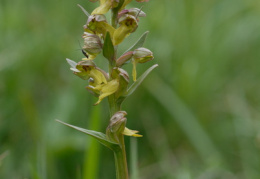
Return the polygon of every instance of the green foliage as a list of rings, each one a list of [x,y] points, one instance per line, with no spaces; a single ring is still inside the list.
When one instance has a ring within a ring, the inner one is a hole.
[[[142,34],[142,35],[133,46],[130,47],[125,53],[129,51],[132,51],[140,47],[143,47],[144,43],[149,32],[150,31],[146,31],[146,32]]]
[[[111,64],[114,59],[115,51],[114,52],[114,48],[111,38],[109,31],[108,33],[107,31],[106,36],[104,42],[103,53],[104,57],[106,57],[109,61]]]
[[[104,133],[91,130],[84,129],[79,127],[68,124],[59,120],[56,120],[56,121],[61,123],[67,126],[77,130],[90,136],[94,138],[99,141],[99,142],[112,150],[116,150],[118,146],[118,144],[111,141],[107,139],[106,135]]]
[[[131,95],[138,87],[143,81],[152,70],[153,72],[153,68],[154,70],[158,65],[156,64],[154,65],[145,71],[135,82],[131,85],[127,91],[127,92],[124,97],[126,98],[127,97]]]

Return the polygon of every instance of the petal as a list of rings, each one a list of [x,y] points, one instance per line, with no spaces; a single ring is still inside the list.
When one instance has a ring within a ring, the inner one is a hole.
[[[89,76],[93,78],[94,82],[96,85],[107,84],[107,81],[103,73],[97,69],[96,68],[92,68],[90,71]]]
[[[125,25],[121,25],[120,27],[115,30],[113,37],[113,44],[116,45],[120,44],[125,38],[125,37],[129,35],[130,32],[131,34],[132,29]]]
[[[119,84],[119,82],[115,79],[116,80],[112,80],[110,81],[106,84],[97,85],[94,89],[100,91],[100,93],[99,100],[93,105],[96,105],[100,103],[104,98],[114,93],[118,90]]]
[[[123,132],[123,135],[131,136],[136,137],[142,137],[142,135],[136,133],[140,132],[139,131],[128,129],[126,126]]]

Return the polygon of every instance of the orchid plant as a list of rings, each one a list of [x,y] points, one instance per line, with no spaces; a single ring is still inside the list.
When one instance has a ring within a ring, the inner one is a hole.
[[[153,53],[148,49],[143,47],[144,42],[148,33],[146,31],[139,39],[139,40],[124,53],[118,57],[117,49],[122,42],[138,28],[139,18],[147,15],[140,9],[136,8],[126,9],[131,0],[99,0],[99,2],[99,6],[90,14],[81,6],[79,6],[87,16],[87,21],[84,26],[84,31],[82,36],[84,41],[84,45],[82,51],[85,56],[81,61],[77,62],[67,59],[73,73],[82,79],[88,81],[88,85],[86,88],[89,92],[98,98],[97,102],[93,105],[97,105],[102,102],[104,98],[108,98],[110,113],[110,120],[105,133],[85,129],[78,127],[59,121],[58,122],[73,128],[95,138],[99,142],[113,151],[115,157],[116,175],[117,179],[128,179],[128,171],[125,146],[124,135],[136,137],[142,137],[136,130],[132,130],[126,127],[126,112],[121,110],[121,106],[125,99],[131,95],[151,71],[159,65],[156,64],[147,69],[139,78],[136,71],[137,64],[144,63],[153,60]],[[95,63],[95,59],[99,54],[103,54],[103,57],[108,60],[108,72],[98,67]],[[133,80],[129,80],[129,75],[122,67],[130,62],[133,64],[132,71],[132,78]],[[111,24],[106,19],[106,13],[110,10],[111,12]],[[135,0],[138,2],[146,2],[150,0]],[[98,0],[89,0],[95,2]],[[132,81],[132,84],[128,84]]]

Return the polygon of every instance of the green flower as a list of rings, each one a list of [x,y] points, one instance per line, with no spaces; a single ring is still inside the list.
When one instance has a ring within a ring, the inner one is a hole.
[[[136,17],[133,16],[128,14],[125,14],[120,17],[119,22],[120,26],[115,30],[113,37],[113,44],[116,45],[120,44],[128,35],[136,30],[138,26],[138,21],[137,23]]]
[[[89,84],[86,88],[94,94],[98,95],[98,101],[94,104],[96,105],[100,103],[104,98],[116,92],[119,88],[119,78],[108,81],[108,77],[106,73],[102,70],[97,67],[96,66],[91,60],[81,61],[77,63],[71,60],[67,59],[68,62],[71,66],[70,70],[72,70],[74,74],[85,80],[89,80]]]
[[[125,127],[127,120],[125,116],[128,114],[124,111],[118,111],[110,118],[110,122],[106,130],[106,134],[108,139],[114,142],[119,143],[119,137],[123,135],[131,136],[136,137],[141,137],[143,136],[138,134],[137,135],[138,131],[129,129],[126,127]]]
[[[83,26],[85,31],[85,32],[98,35],[99,36],[103,38],[104,38],[107,31],[109,32],[112,37],[113,35],[115,30],[111,25],[107,23],[106,18],[104,15],[90,15],[88,19],[86,25]]]
[[[124,131],[127,119],[124,116],[128,114],[124,111],[118,111],[110,118],[110,122],[106,130],[106,135],[109,140],[114,142],[116,143],[120,143],[119,141],[119,137],[122,136],[123,131]]]
[[[88,89],[94,92],[99,94],[98,101],[93,105],[96,105],[100,103],[104,98],[114,93],[118,90],[119,86],[119,83],[117,79],[113,79],[115,80],[112,80],[106,83],[97,85],[95,86],[90,85],[86,87]]]
[[[140,48],[139,48],[135,50],[134,49],[133,56],[132,60],[133,68],[132,72],[133,80],[136,81],[137,72],[136,71],[136,64],[139,63],[144,63],[149,61],[153,59],[154,57],[153,58],[153,53],[148,49],[142,47]]]

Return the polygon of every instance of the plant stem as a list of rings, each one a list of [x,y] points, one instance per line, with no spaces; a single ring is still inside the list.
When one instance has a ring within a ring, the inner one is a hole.
[[[120,148],[117,149],[119,150],[114,151],[115,164],[116,170],[116,179],[128,179],[128,169],[126,155],[125,144],[124,139],[124,135],[122,134],[121,133],[119,137],[118,135]],[[116,104],[116,100],[114,95],[110,95],[108,99],[109,101],[110,112],[110,116],[111,116],[117,112],[120,111],[120,104],[119,106],[117,102]]]
[[[126,156],[124,140],[124,136],[122,135],[121,135],[119,140],[120,140],[121,145],[119,150],[114,152],[115,161],[116,171],[116,178],[119,179],[128,179],[128,170]]]
[[[117,28],[117,21],[118,11],[116,9],[112,9],[111,12],[112,13],[111,20],[111,25],[115,28]]]
[[[116,170],[116,179],[128,179],[128,171],[126,155],[125,144],[124,139],[124,135],[122,134],[119,135],[121,136],[118,136],[120,148],[117,149],[119,150],[114,151],[115,164]],[[117,101],[114,94],[113,94],[108,97],[110,112],[110,117],[111,117],[117,112],[121,110],[121,105]],[[117,28],[117,22],[118,10],[116,9],[112,9],[111,12],[112,14],[111,19],[111,23],[114,28]],[[110,79],[112,70],[115,66],[115,63],[111,63],[110,62],[109,67]],[[114,60],[115,62],[117,55],[117,46],[114,46],[115,53],[113,61]]]

